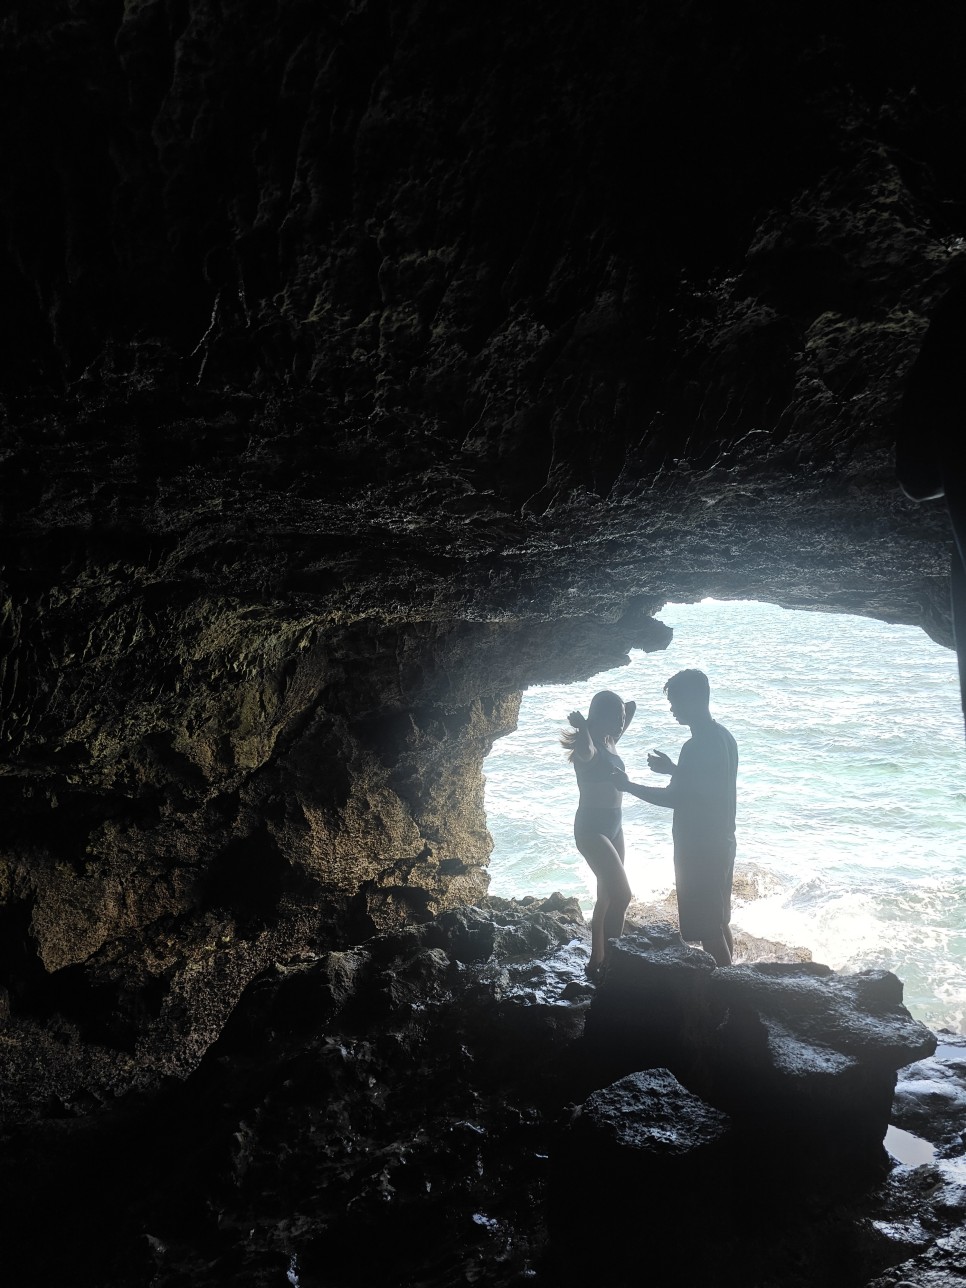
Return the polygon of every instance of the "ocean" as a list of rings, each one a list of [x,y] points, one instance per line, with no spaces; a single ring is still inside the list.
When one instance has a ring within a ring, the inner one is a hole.
[[[619,745],[632,780],[666,785],[646,768],[647,751],[655,747],[675,757],[689,732],[671,719],[661,685],[676,670],[698,666],[711,679],[711,713],[730,729],[739,744],[738,865],[755,865],[764,895],[735,909],[733,923],[753,935],[810,948],[814,959],[840,971],[887,968],[903,980],[905,1005],[931,1028],[966,1032],[966,756],[954,653],[932,642],[920,629],[849,616],[787,610],[760,602],[706,600],[697,604],[668,604],[657,616],[676,632],[665,653],[632,653],[630,663],[577,685],[533,687],[524,694],[517,732],[499,740],[485,763],[487,819],[493,841],[490,893],[506,897],[545,896],[556,890],[578,897],[588,917],[594,901],[593,877],[573,846],[572,825],[577,796],[574,774],[557,739],[572,708],[585,711],[594,692],[609,688],[639,704],[635,718]],[[649,902],[673,888],[670,813],[624,796],[626,866],[634,896]]]

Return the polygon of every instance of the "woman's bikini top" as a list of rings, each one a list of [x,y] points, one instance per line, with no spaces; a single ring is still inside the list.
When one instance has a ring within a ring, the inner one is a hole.
[[[572,762],[574,767],[579,787],[594,782],[601,782],[609,780],[614,769],[625,770],[624,762],[617,754],[595,744],[596,754],[590,761],[582,761],[576,758]]]

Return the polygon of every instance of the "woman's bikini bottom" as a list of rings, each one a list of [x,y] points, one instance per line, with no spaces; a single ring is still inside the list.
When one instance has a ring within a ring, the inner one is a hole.
[[[622,812],[620,806],[609,808],[579,806],[574,819],[574,834],[576,840],[602,835],[612,842],[622,829]]]

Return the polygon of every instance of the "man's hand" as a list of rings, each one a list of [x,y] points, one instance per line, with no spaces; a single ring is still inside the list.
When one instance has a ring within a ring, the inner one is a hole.
[[[567,717],[568,721],[572,727],[579,731],[584,731],[587,727],[587,721],[580,711],[573,711]]]
[[[614,786],[620,791],[626,791],[630,785],[630,781],[626,772],[615,768],[611,774],[611,780]]]
[[[673,774],[676,768],[676,764],[664,753],[653,749],[648,755],[647,760],[648,766],[652,772],[667,775]]]

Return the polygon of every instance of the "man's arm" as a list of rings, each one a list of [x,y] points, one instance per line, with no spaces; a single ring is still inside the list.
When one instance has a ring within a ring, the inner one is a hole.
[[[673,808],[675,803],[674,799],[673,784],[665,788],[658,788],[632,783],[624,772],[615,769],[612,775],[612,780],[617,788],[621,791],[632,795],[648,803],[664,807]]]

